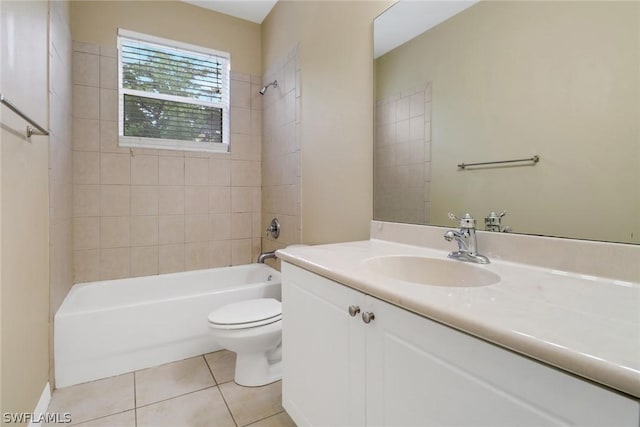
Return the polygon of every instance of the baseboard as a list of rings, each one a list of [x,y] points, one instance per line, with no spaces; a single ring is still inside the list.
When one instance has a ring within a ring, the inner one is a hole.
[[[45,386],[38,402],[33,412],[33,413],[37,418],[41,414],[46,413],[50,403],[51,398],[51,394],[50,385],[48,381]],[[33,420],[29,423],[29,427],[37,427],[41,425],[41,423],[34,423]]]

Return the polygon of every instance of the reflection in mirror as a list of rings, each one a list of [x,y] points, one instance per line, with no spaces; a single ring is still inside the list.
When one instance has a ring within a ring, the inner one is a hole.
[[[374,193],[374,218],[379,220],[448,226],[456,226],[446,217],[448,212],[473,214],[482,230],[483,218],[493,212],[508,212],[501,222],[517,233],[522,233],[630,243],[640,243],[640,2],[526,2],[480,1],[375,59],[376,87]],[[532,158],[537,155],[540,161],[458,168],[458,164]],[[380,26],[394,8],[426,2],[399,2],[377,18],[373,28],[377,38]]]

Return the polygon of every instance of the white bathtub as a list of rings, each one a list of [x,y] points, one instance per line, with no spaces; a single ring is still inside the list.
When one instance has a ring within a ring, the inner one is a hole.
[[[225,304],[247,299],[267,297],[281,299],[280,272],[262,264],[238,266],[134,278],[76,284],[72,288],[54,317],[54,359],[56,386],[63,387],[120,374],[222,349],[209,335],[207,317],[210,311]]]

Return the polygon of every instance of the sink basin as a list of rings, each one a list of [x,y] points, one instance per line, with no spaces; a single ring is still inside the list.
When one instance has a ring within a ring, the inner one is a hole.
[[[390,278],[425,285],[451,287],[474,287],[491,285],[500,282],[500,276],[475,265],[457,261],[425,257],[411,256],[382,256],[369,259],[363,262],[366,267],[370,268],[373,273]]]

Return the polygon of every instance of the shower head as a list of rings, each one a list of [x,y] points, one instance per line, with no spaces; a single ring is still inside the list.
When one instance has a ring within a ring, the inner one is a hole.
[[[264,95],[269,87],[272,86],[275,88],[279,85],[278,84],[277,80],[272,81],[274,82],[269,83],[260,90],[259,93],[262,95]]]

